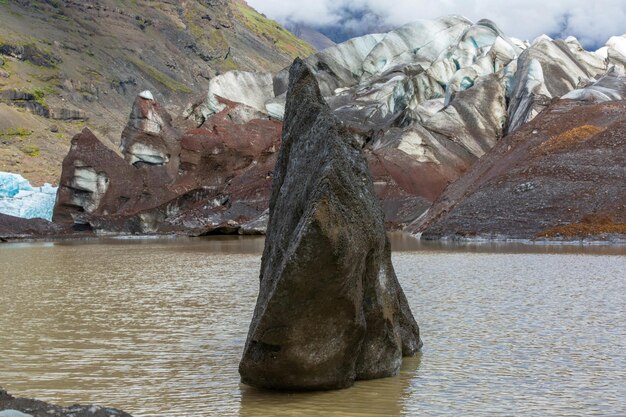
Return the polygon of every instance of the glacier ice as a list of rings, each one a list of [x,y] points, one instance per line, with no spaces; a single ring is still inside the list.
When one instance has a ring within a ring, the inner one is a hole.
[[[266,112],[266,102],[274,98],[273,80],[271,74],[265,73],[258,73],[242,71],[230,71],[211,79],[206,98],[203,103],[196,107],[190,107],[185,110],[183,116],[187,118],[193,115],[195,120],[200,124],[212,115],[220,112],[226,108],[226,105],[220,102],[220,98],[246,105],[257,111],[264,113]]]
[[[33,187],[28,180],[18,174],[4,172],[0,172],[0,213],[23,218],[39,218],[51,220],[56,197],[57,188],[46,183],[41,187]]]
[[[0,172],[0,197],[5,198],[12,198],[16,196],[21,190],[28,191],[32,191],[33,189],[28,180],[27,180],[20,175],[3,172]]]
[[[626,57],[626,34],[621,36],[614,36],[610,38],[607,42],[605,46],[610,49],[612,49],[624,57]]]
[[[602,102],[623,100],[626,99],[626,76],[620,76],[618,72],[612,71],[600,79],[596,82],[589,85],[584,88],[571,91],[562,97],[564,99],[568,99],[584,101]]]
[[[316,78],[322,94],[334,113],[345,125],[365,142],[370,141],[377,150],[394,148],[419,162],[462,167],[480,157],[494,145],[499,138],[534,118],[557,97],[593,100],[614,100],[625,95],[618,85],[622,80],[614,77],[598,82],[599,78],[611,71],[618,75],[626,73],[626,35],[611,37],[603,47],[594,52],[585,51],[575,36],[562,40],[543,35],[530,42],[506,36],[493,21],[484,19],[474,23],[460,16],[447,16],[432,20],[419,20],[386,33],[366,35],[323,50],[304,60]],[[214,78],[210,84],[209,95],[201,108],[206,109],[206,116],[221,109],[219,97],[255,108],[264,116],[282,120],[288,79],[288,67],[274,76],[233,71]]]
[[[437,57],[457,41],[472,24],[468,19],[457,16],[448,16],[433,20],[420,20],[405,25],[388,33],[372,50],[365,59],[362,65],[364,72],[369,75],[376,75],[394,67],[410,63],[416,63],[427,66],[438,58]]]
[[[337,88],[351,87],[358,83],[363,73],[363,63],[374,48],[385,38],[385,34],[370,34],[347,41],[319,52],[306,59],[307,64],[312,68],[317,68],[316,75],[323,96],[330,96]],[[278,95],[286,93],[288,85],[288,68],[285,68],[274,77],[274,92]]]

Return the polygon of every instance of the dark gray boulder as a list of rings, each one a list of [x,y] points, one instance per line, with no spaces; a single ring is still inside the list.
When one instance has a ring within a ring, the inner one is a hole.
[[[81,405],[77,404],[69,406],[61,406],[55,405],[39,400],[28,398],[16,398],[0,387],[0,416],[5,417],[72,417],[133,417],[129,413],[113,408],[96,405]]]
[[[285,122],[280,153],[275,169],[270,204],[270,215],[260,277],[260,290],[239,370],[243,382],[258,387],[283,390],[317,390],[345,388],[357,381],[398,375],[403,356],[414,355],[421,346],[419,331],[391,263],[389,243],[385,233],[383,213],[375,194],[371,177],[359,144],[332,114],[322,97],[317,82],[305,64],[298,59],[291,68]]]

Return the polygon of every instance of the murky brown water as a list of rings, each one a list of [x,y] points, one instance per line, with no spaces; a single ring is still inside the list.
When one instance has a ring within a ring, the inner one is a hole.
[[[296,415],[353,416],[360,415],[532,416],[626,415],[626,248],[489,245],[454,247],[438,244],[424,245],[396,235],[394,261],[400,279],[423,333],[425,346],[420,357],[406,360],[400,377],[357,383],[354,388],[334,392],[286,395],[256,390],[239,384],[237,367],[256,297],[262,239],[152,240],[112,240],[72,243],[0,245],[0,384],[12,393],[60,403],[102,403],[127,410],[138,416],[257,416]]]

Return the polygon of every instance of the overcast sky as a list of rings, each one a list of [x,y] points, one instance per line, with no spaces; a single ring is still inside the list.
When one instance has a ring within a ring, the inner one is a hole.
[[[626,33],[626,0],[432,0],[314,0],[310,1],[276,0],[248,0],[249,4],[269,17],[283,23],[288,21],[304,23],[318,27],[324,25],[334,26],[341,21],[346,22],[346,15],[354,15],[348,10],[369,10],[380,17],[383,22],[394,27],[418,19],[432,18],[449,14],[463,15],[473,21],[485,18],[493,20],[507,35],[530,40],[543,33],[549,34],[574,35],[586,46],[601,46],[611,35],[621,35]],[[366,14],[362,22],[352,20],[349,24],[366,26],[371,23],[372,17]]]

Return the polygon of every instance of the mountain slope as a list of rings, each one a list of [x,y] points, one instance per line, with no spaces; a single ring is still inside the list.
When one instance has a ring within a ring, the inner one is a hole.
[[[58,181],[62,159],[67,152],[70,138],[86,124],[113,149],[117,148],[119,137],[137,92],[150,89],[159,101],[174,114],[180,114],[186,105],[208,88],[209,79],[226,71],[235,69],[275,72],[285,67],[297,56],[307,56],[314,52],[313,48],[277,24],[252,9],[243,1],[212,0],[200,1],[101,0],[92,2],[20,0],[0,3],[0,162],[0,171],[19,172],[35,183]]]
[[[287,24],[285,27],[298,37],[304,40],[310,44],[314,47],[319,51],[337,45],[334,41],[326,36],[321,32],[309,26],[302,24]]]

